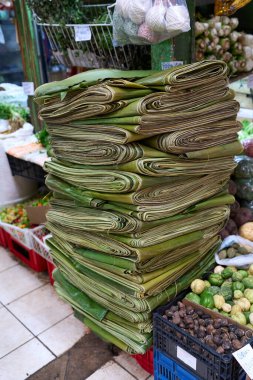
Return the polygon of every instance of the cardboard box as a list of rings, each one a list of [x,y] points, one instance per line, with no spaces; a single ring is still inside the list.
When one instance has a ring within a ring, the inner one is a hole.
[[[49,209],[50,206],[48,205],[46,206],[26,206],[25,208],[27,212],[27,214],[31,224],[44,224],[46,221],[46,214]]]

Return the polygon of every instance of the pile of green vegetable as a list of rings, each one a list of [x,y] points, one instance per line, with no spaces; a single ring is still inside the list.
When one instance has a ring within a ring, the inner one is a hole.
[[[231,318],[242,325],[246,325],[253,330],[253,263],[248,270],[237,270],[237,268],[229,266],[228,267],[218,266],[214,267],[214,272],[209,275],[207,280],[195,279],[191,284],[191,288],[192,292],[188,293],[185,298],[191,301],[213,310]]]

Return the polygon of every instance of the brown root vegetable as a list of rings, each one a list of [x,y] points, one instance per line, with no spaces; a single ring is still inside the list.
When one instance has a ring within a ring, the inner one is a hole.
[[[221,346],[219,346],[216,350],[216,352],[220,354],[224,354],[224,348]]]
[[[221,239],[223,240],[230,235],[226,228],[225,228],[221,230],[219,234],[220,234]]]
[[[239,350],[243,346],[240,340],[236,339],[233,339],[231,343],[232,343],[232,346],[233,350]]]
[[[238,201],[235,201],[230,207],[230,217],[233,219],[235,215],[239,212],[240,208],[240,205]]]
[[[227,223],[225,227],[226,229],[229,233],[229,234],[234,235],[238,233],[238,231],[236,223],[230,218]]]
[[[236,214],[234,217],[234,222],[236,223],[237,227],[241,227],[244,224],[250,221],[252,221],[252,211],[250,209],[242,207]]]

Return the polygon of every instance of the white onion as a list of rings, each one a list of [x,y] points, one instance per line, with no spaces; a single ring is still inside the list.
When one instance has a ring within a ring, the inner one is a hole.
[[[152,31],[161,33],[166,31],[166,27],[165,20],[166,9],[164,6],[162,1],[156,1],[154,6],[150,8],[146,15],[146,23],[148,26]]]
[[[166,16],[166,28],[169,33],[173,33],[173,34],[182,32],[186,32],[190,30],[190,20],[188,10],[185,6],[177,5],[175,6],[171,6],[167,9]]]
[[[119,13],[123,18],[127,19],[128,17],[128,1],[126,0],[117,0],[116,4],[116,8]]]
[[[148,11],[152,6],[152,1],[150,0],[125,0],[128,5],[128,16],[133,23],[138,24],[138,25],[144,23],[146,14]]]

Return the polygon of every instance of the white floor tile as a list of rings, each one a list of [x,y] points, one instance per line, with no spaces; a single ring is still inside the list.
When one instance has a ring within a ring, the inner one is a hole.
[[[151,375],[143,369],[142,368],[130,355],[124,352],[121,352],[120,355],[114,357],[114,360],[118,363],[123,367],[125,368],[132,374],[140,380],[145,380]]]
[[[9,251],[2,247],[0,247],[0,272],[1,272],[18,264],[17,260],[16,260],[14,255],[11,255],[11,253]]]
[[[36,338],[35,338],[30,341],[26,343],[0,360],[0,380],[23,380],[25,379],[47,364],[55,358]]]
[[[72,313],[71,307],[59,299],[51,285],[46,285],[24,296],[8,305],[9,310],[35,335],[37,335],[48,329],[58,322],[62,320],[68,316]]]
[[[0,280],[1,288],[0,297],[0,301],[5,305],[30,292],[40,287],[49,281],[44,276],[44,278],[36,273],[31,271],[21,265],[17,265],[0,273]]]
[[[73,346],[79,339],[90,331],[82,322],[77,319],[72,315],[62,321],[58,323],[41,334],[37,337],[56,355],[59,356],[65,352]]]
[[[34,337],[9,311],[4,308],[0,309],[0,310],[0,327],[1,325],[0,332],[0,358],[2,357],[23,344]]]
[[[113,361],[109,361],[103,366],[86,379],[87,380],[134,380],[135,378]]]

